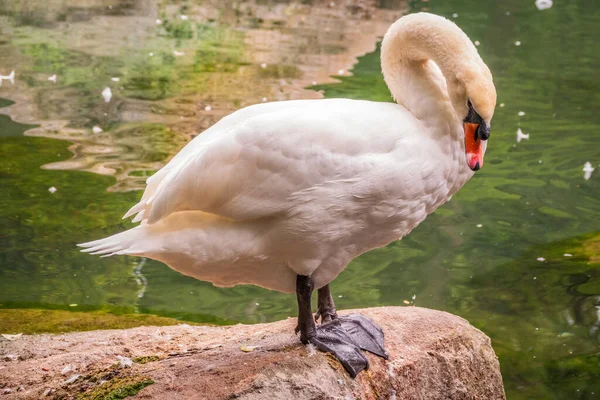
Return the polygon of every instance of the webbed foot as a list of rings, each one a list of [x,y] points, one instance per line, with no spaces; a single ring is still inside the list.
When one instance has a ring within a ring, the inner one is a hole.
[[[382,329],[378,326],[369,318],[359,314],[352,314],[343,317],[339,317],[339,320],[343,329],[352,339],[354,344],[363,350],[368,351],[387,360],[389,358],[384,348],[384,335]]]
[[[368,361],[354,341],[346,332],[339,321],[335,320],[317,327],[314,335],[308,338],[308,342],[312,344],[319,350],[330,353],[336,357],[352,378],[356,377],[359,372],[368,368]]]
[[[319,291],[319,311],[313,319],[310,307],[310,295],[313,289],[313,284],[310,277],[298,275],[297,280],[297,294],[299,309],[298,325],[295,332],[301,332],[300,339],[304,344],[311,343],[319,350],[333,354],[340,362],[353,378],[362,370],[368,368],[368,360],[360,350],[365,350],[384,358],[389,359],[384,347],[384,338],[383,331],[370,319],[357,313],[342,317],[338,317],[328,287],[322,288],[324,292]],[[320,315],[323,323],[316,327],[315,321]]]

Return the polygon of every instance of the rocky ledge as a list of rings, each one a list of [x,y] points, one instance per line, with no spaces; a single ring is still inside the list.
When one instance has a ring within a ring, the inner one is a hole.
[[[52,335],[48,334],[25,336],[0,342],[0,398],[31,399],[49,398],[116,399],[132,396],[143,399],[390,399],[505,399],[499,364],[488,337],[462,318],[443,312],[414,307],[384,307],[343,312],[358,312],[371,318],[384,329],[387,352],[391,355],[388,361],[369,355],[370,369],[352,380],[333,357],[302,345],[293,333],[296,321],[292,319],[267,324],[218,327],[181,325],[168,327],[143,327],[124,330],[108,330]]]

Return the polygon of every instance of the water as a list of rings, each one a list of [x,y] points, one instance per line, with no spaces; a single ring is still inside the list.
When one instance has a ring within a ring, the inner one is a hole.
[[[494,75],[499,97],[485,167],[459,193],[404,240],[357,258],[331,286],[339,308],[413,304],[457,313],[490,336],[501,363],[507,393],[510,399],[599,399],[600,395],[600,169],[584,180],[584,162],[600,167],[600,83],[597,72],[600,61],[600,4],[588,1],[555,1],[552,8],[539,11],[533,1],[416,1],[409,4],[384,1],[378,9],[308,1],[301,4],[265,1],[234,7],[234,2],[189,2],[165,5],[152,2],[122,2],[110,9],[108,0],[83,1],[72,7],[59,0],[42,5],[32,1],[0,1],[0,75],[16,71],[15,84],[4,79],[0,92],[2,259],[0,270],[0,309],[51,309],[152,314],[199,322],[224,323],[271,321],[296,315],[295,297],[248,286],[223,289],[185,277],[154,261],[122,257],[101,259],[78,253],[75,243],[112,234],[133,226],[119,217],[138,199],[143,182],[191,137],[231,111],[248,104],[291,98],[344,97],[390,101],[380,74],[376,44],[385,27],[405,10],[428,10],[454,19],[479,45],[479,50]],[[107,104],[100,93],[110,86],[112,99]],[[517,143],[517,128],[531,136]],[[351,74],[347,72],[361,54]],[[330,75],[342,75],[334,83]],[[92,133],[95,125],[104,132]],[[56,73],[56,82],[47,79]]]

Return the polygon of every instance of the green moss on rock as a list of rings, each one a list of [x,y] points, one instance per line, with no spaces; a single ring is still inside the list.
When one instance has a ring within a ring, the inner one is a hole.
[[[123,314],[119,315],[104,311],[95,311],[77,312],[61,310],[21,309],[0,309],[0,332],[6,333],[15,332],[28,334],[37,333],[58,333],[104,329],[126,329],[141,326],[168,326],[180,324],[180,320],[145,314]]]
[[[148,356],[142,356],[133,358],[132,361],[135,363],[141,364],[145,364],[150,362],[154,362],[160,360],[160,357],[155,355],[152,355]]]
[[[78,398],[80,400],[115,400],[127,398],[127,397],[136,395],[142,389],[154,383],[152,379],[146,377],[132,376],[133,377],[116,378],[96,387],[88,393],[81,394]]]

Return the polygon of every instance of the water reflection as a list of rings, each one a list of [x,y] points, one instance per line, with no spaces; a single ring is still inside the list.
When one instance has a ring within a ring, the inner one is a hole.
[[[109,189],[115,191],[143,188],[144,178],[157,169],[189,139],[235,109],[257,102],[301,98],[318,98],[321,94],[304,88],[312,84],[331,82],[336,71],[349,69],[356,61],[356,57],[373,50],[377,40],[394,20],[407,9],[404,1],[384,9],[362,1],[335,4],[328,2],[251,2],[217,1],[160,4],[155,1],[127,1],[114,5],[108,1],[78,1],[76,6],[64,1],[37,2],[33,1],[3,2],[0,8],[4,25],[1,63],[17,70],[19,77],[13,89],[2,93],[17,104],[1,111],[18,121],[36,123],[40,126],[26,134],[67,140],[74,143],[70,148],[74,155],[72,159],[44,165],[47,169],[79,170],[115,176],[118,182]]]

